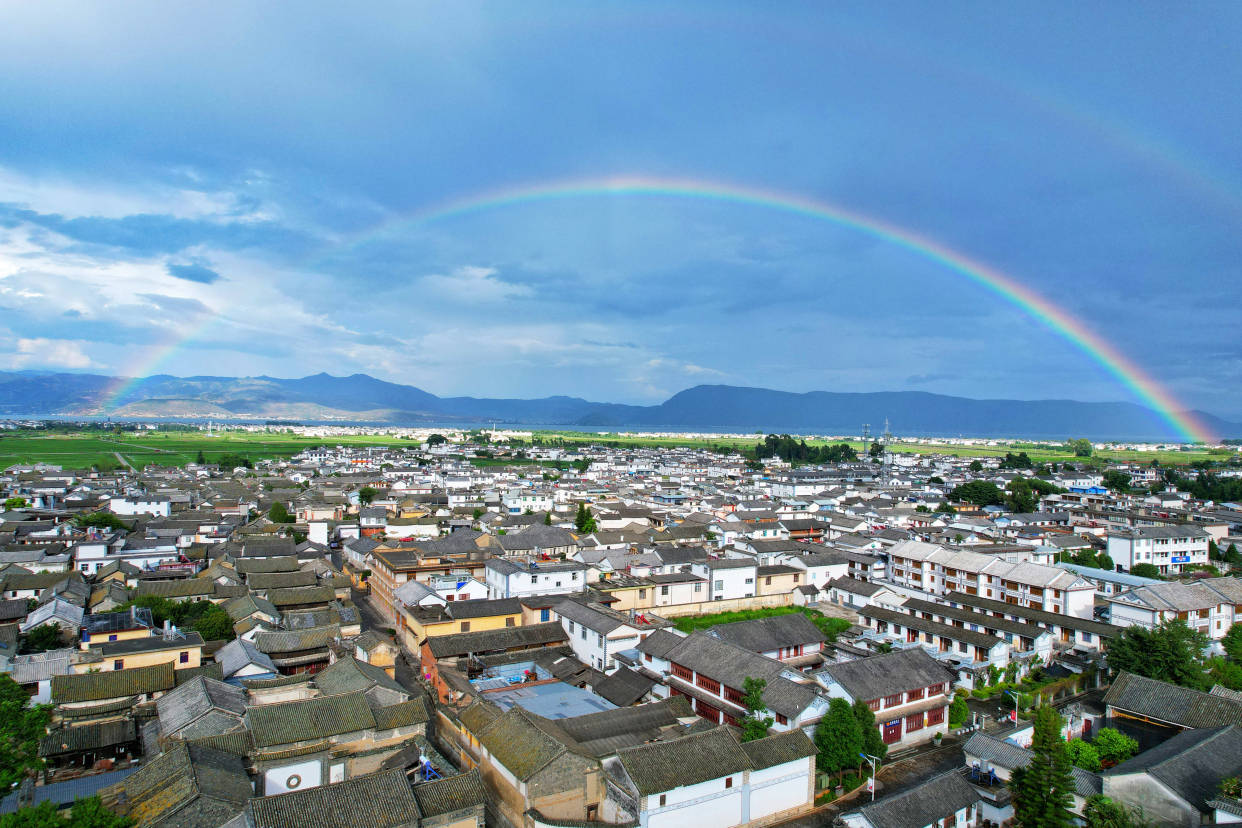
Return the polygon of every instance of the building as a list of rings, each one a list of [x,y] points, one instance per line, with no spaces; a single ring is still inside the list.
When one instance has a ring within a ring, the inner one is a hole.
[[[538,562],[528,559],[510,559],[493,558],[486,561],[485,576],[490,598],[521,598],[533,596],[561,595],[582,592],[586,585],[586,565],[574,562]]]
[[[654,631],[670,626],[668,622],[654,614],[634,612],[628,615],[616,612],[596,603],[565,599],[554,607],[554,613],[564,627],[570,645],[579,661],[607,674],[614,672],[618,666],[615,659],[616,652],[633,648]]]
[[[1123,626],[1136,625],[1151,628],[1164,621],[1181,620],[1193,630],[1200,632],[1215,640],[1221,639],[1235,622],[1242,621],[1242,580],[1229,576],[1199,580],[1189,583],[1165,582],[1133,588],[1108,598],[1109,618],[1115,624]]]
[[[947,826],[970,828],[980,824],[980,794],[956,771],[949,771],[902,792],[878,800],[842,815],[841,821],[848,828],[943,828]]]
[[[1107,541],[1107,553],[1115,565],[1129,571],[1139,563],[1155,565],[1161,574],[1178,574],[1195,565],[1205,565],[1209,563],[1208,545],[1211,537],[1205,529],[1194,525],[1136,527],[1108,532]]]
[[[912,746],[930,741],[938,733],[944,734],[948,728],[947,708],[952,699],[954,674],[919,648],[826,665],[817,675],[830,697],[866,703],[874,713],[884,743],[888,745]]]

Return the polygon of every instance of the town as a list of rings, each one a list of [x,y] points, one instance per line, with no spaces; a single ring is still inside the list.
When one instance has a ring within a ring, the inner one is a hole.
[[[786,435],[757,436],[753,448],[563,444],[509,431],[421,431],[388,445],[335,445],[327,429],[322,444],[283,458],[78,469],[37,462],[4,469],[0,559],[0,701],[4,706],[0,816],[62,809],[125,825],[271,828],[312,825],[672,828],[683,825],[1000,826],[1052,808],[1085,825],[1189,825],[1242,821],[1242,470],[1236,454],[1190,466],[1094,459],[1090,442],[1060,462],[1037,462],[1021,451],[986,458],[902,452],[882,438],[859,451],[847,444],[812,446]]]

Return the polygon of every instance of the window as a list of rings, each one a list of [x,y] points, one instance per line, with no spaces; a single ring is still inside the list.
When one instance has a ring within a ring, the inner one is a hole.
[[[700,674],[696,676],[696,685],[713,694],[719,695],[721,691],[721,685],[719,681],[707,677]]]
[[[940,683],[930,686],[927,690],[927,696],[933,696],[938,695],[944,692],[944,683]]]
[[[900,705],[902,702],[903,694],[900,693],[892,695],[885,698],[884,705],[886,708]]]
[[[666,585],[660,587],[660,592],[661,596],[667,596],[669,593],[669,587]]]
[[[732,777],[726,777],[725,782],[725,788],[728,789],[733,787],[733,781]]]
[[[776,713],[776,723],[782,725],[788,725],[788,718],[782,714]]]
[[[123,659],[118,659],[114,661],[113,670],[123,670]]]
[[[917,713],[906,717],[905,725],[907,732],[913,732],[922,729],[924,726],[924,713]]]
[[[746,584],[752,584],[754,583],[754,579],[752,578],[746,578],[744,582]]]
[[[734,704],[743,705],[743,692],[730,686],[724,686],[724,698]]]
[[[941,724],[944,720],[944,712],[945,708],[941,707],[928,711],[926,723],[930,726]]]
[[[118,640],[118,638],[116,634],[110,634],[108,638],[108,642],[113,642]]]
[[[724,580],[716,580],[714,586],[714,590],[720,591],[724,589]]]
[[[571,634],[575,632],[575,624],[572,620],[568,622],[568,632]]]
[[[587,637],[587,630],[584,626],[580,630],[580,639],[585,641]]]
[[[772,577],[770,576],[766,576],[765,579],[765,585],[769,587],[772,583]],[[749,578],[747,582],[749,583]]]
[[[691,681],[693,677],[693,671],[679,664],[673,663],[671,666],[671,671],[673,675],[687,681]]]
[[[540,610],[540,622],[548,622],[550,619],[550,610],[546,608]]]
[[[881,707],[881,699],[875,699],[867,702],[867,704],[870,710],[875,711],[879,710]]]
[[[184,664],[188,663],[190,654],[188,651],[181,651],[179,654],[179,663]]]
[[[602,634],[597,634],[598,646],[603,647],[604,645],[604,638]]]
[[[645,589],[641,589],[638,591],[638,595],[639,599],[644,599],[646,595],[646,591]]]
[[[913,702],[924,698],[924,688],[919,688],[907,692],[907,702]]]
[[[652,658],[651,654],[647,653],[648,654],[644,654],[644,660],[647,662],[651,662]]]
[[[507,617],[505,622],[506,627],[511,627],[515,626],[515,619],[512,617]]]
[[[470,631],[470,622],[466,621],[462,621],[464,622],[460,622],[460,632],[466,632]]]
[[[667,800],[667,794],[660,794],[659,799],[659,807],[665,807]]]

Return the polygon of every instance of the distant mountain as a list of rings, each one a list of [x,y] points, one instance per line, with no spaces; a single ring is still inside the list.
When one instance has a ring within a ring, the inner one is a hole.
[[[657,406],[640,406],[593,402],[574,397],[558,396],[529,400],[462,397],[441,398],[415,387],[386,382],[360,373],[340,378],[323,373],[298,379],[265,377],[178,377],[159,375],[137,380],[84,374],[25,372],[0,372],[0,415],[111,415],[115,417],[155,417],[382,421],[396,424],[444,421],[466,421],[609,428],[666,427],[682,429],[789,430],[857,434],[865,422],[878,432],[887,418],[896,434],[999,436],[1060,439],[1067,438],[1173,440],[1178,437],[1155,411],[1132,403],[1097,403],[1068,400],[979,400],[920,392],[837,393],[820,391],[801,393],[708,384],[684,390]],[[1242,425],[1199,412],[1193,412],[1221,435],[1242,438]]]

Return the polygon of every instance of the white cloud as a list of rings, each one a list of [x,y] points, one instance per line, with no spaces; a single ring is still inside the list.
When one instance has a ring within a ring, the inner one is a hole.
[[[90,357],[83,351],[82,343],[68,340],[57,340],[41,338],[24,338],[17,341],[17,353],[12,356],[10,361],[13,367],[23,367],[28,365],[51,366],[79,370],[90,367],[94,364]]]
[[[472,303],[496,302],[519,297],[531,296],[533,292],[529,286],[507,282],[497,277],[497,270],[493,268],[470,266],[456,268],[450,275],[433,274],[423,277],[419,282],[420,292],[448,300]]]

